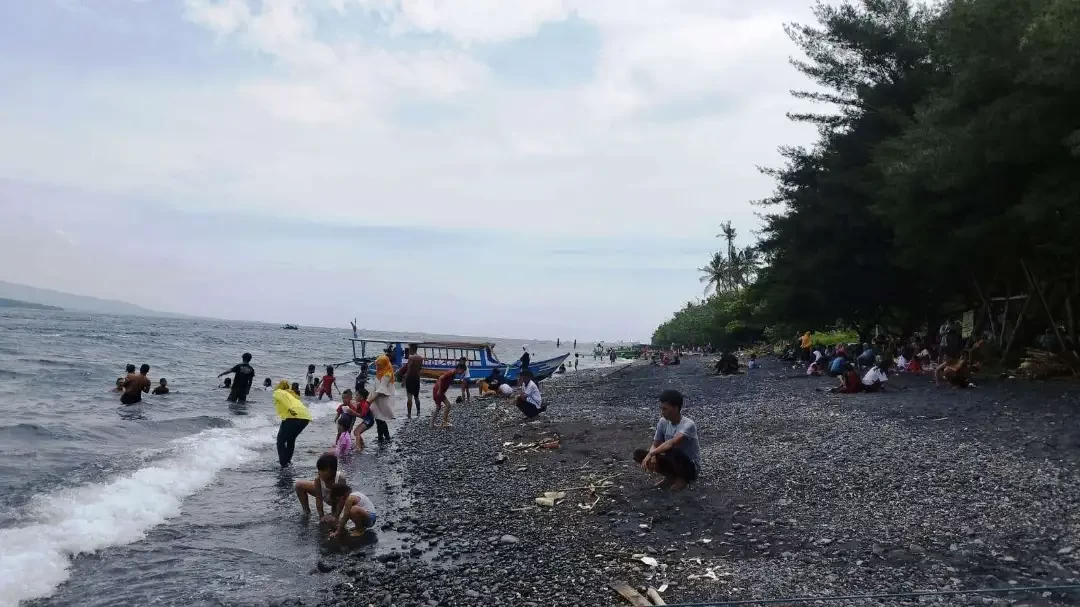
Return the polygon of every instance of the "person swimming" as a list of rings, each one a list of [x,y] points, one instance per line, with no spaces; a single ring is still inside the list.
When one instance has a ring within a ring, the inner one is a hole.
[[[120,393],[124,391],[125,381],[125,377],[118,377],[116,380],[115,387],[110,392],[116,393]]]
[[[149,393],[150,389],[150,381],[147,376],[150,369],[149,364],[143,364],[140,369],[138,374],[133,373],[129,374],[125,381],[125,388],[121,398],[121,403],[125,405],[132,405],[141,402],[141,393]]]
[[[152,392],[153,395],[161,395],[168,394],[170,391],[167,385],[167,379],[162,377],[159,381],[159,384]]]
[[[264,379],[263,386],[263,390],[267,390],[271,389],[272,385],[272,381],[269,377]]]

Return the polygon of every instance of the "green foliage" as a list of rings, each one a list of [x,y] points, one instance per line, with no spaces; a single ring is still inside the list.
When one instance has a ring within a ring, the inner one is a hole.
[[[840,327],[849,330],[827,335],[843,341],[859,341],[878,323],[906,332],[925,324],[935,326],[940,315],[979,304],[975,284],[1008,284],[1027,289],[1019,264],[1022,259],[1037,275],[1071,281],[1058,300],[1080,294],[1080,115],[1075,109],[1080,89],[1080,3],[1075,0],[945,0],[929,8],[909,0],[863,0],[815,6],[816,25],[790,24],[786,30],[805,56],[791,63],[814,83],[813,91],[795,92],[797,98],[824,103],[824,111],[789,115],[791,119],[816,124],[820,136],[814,147],[782,147],[783,167],[761,169],[777,182],[773,195],[761,201],[764,222],[752,274],[737,276],[738,256],[730,223],[724,226],[728,249],[717,253],[702,280],[722,294],[689,307],[656,331],[671,341],[730,343],[738,336],[756,335],[783,342],[806,327]]]

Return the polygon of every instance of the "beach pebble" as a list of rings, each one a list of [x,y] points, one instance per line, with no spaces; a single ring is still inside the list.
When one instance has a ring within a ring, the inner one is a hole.
[[[503,544],[517,544],[520,540],[516,537],[512,535],[507,534],[500,537],[498,541]]]

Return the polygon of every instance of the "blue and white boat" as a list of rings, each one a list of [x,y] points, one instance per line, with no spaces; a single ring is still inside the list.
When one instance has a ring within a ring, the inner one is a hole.
[[[501,369],[506,381],[515,383],[521,371],[521,360],[508,364],[498,360],[493,351],[494,344],[481,342],[416,342],[418,354],[424,357],[422,376],[434,380],[447,371],[455,368],[463,356],[470,370],[470,384],[487,378],[496,368]],[[407,357],[409,342],[360,338],[348,338],[352,345],[353,359],[347,363],[359,364],[365,362],[369,363],[369,373],[374,373],[374,366],[370,364],[377,356],[386,353],[396,368],[400,367]],[[570,354],[568,353],[541,361],[530,361],[529,367],[537,381],[546,379],[556,372]],[[368,352],[368,344],[378,344],[382,346]]]

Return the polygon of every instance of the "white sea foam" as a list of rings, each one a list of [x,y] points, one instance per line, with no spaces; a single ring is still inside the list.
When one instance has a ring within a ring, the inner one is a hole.
[[[14,607],[22,600],[50,596],[68,577],[72,557],[109,547],[129,544],[143,539],[148,530],[180,514],[182,500],[209,485],[221,470],[237,466],[256,458],[257,450],[274,443],[278,421],[270,416],[236,418],[235,427],[208,429],[169,443],[171,455],[137,471],[105,483],[84,485],[35,498],[23,526],[0,530],[0,607]],[[308,405],[314,417],[321,417],[334,409],[334,403]]]

